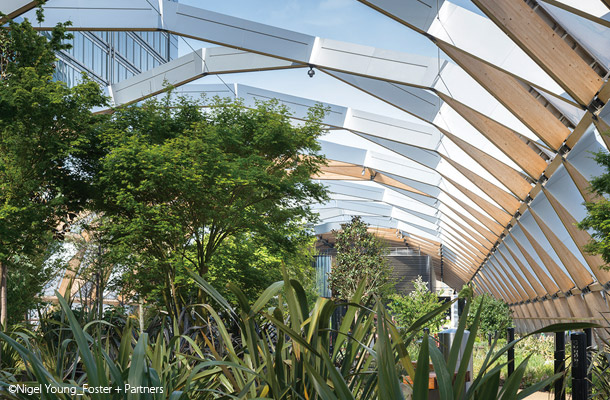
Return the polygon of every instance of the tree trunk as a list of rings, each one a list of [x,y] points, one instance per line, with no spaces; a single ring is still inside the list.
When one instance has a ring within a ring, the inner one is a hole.
[[[0,261],[0,328],[5,331],[7,324],[7,281],[8,267]]]

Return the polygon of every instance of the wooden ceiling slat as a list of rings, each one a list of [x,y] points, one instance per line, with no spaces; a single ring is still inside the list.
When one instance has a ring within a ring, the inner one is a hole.
[[[603,85],[603,79],[525,2],[519,1],[473,0],[473,2],[534,60],[578,102],[586,107]]]
[[[541,157],[523,141],[519,137],[514,131],[471,108],[441,93],[437,93],[446,103],[463,117],[508,157],[526,172],[532,179],[538,179],[547,166],[545,160]]]
[[[511,214],[514,214],[520,206],[520,201],[511,194],[501,189],[497,186],[476,174],[450,158],[450,157],[440,154],[442,158],[449,163],[474,184],[491,198],[492,198],[505,210]]]
[[[505,226],[512,220],[512,216],[490,202],[484,199],[470,190],[451,179],[443,175],[442,176],[449,182],[477,205],[488,214],[497,222],[503,226]]]
[[[599,282],[604,284],[610,281],[610,272],[599,267],[605,264],[601,256],[592,254],[586,251],[585,252],[585,247],[592,239],[590,234],[585,230],[579,229],[577,226],[577,221],[568,211],[547,189],[543,188],[543,192],[566,229],[577,246],[582,255]]]
[[[551,246],[567,270],[576,286],[582,289],[592,283],[593,283],[593,278],[587,270],[558,237],[551,230],[534,210],[530,206],[529,210]]]
[[[532,187],[530,183],[517,171],[500,161],[447,131],[439,128],[446,137],[447,137],[462,150],[478,163],[486,170],[506,187],[516,196],[523,201],[526,198]]]
[[[568,128],[536,99],[532,95],[518,79],[503,71],[448,43],[440,42],[438,44],[441,49],[485,88],[503,105],[531,130],[546,144],[556,151],[571,132]]]

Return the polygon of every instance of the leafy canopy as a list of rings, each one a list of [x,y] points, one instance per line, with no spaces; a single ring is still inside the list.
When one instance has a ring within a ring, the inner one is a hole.
[[[323,131],[320,121],[325,112],[320,106],[310,109],[307,119],[298,125],[292,123],[288,110],[275,101],[257,103],[253,108],[246,108],[242,102],[216,98],[208,104],[207,112],[200,111],[203,103],[183,98],[173,100],[171,94],[161,101],[151,100],[142,105],[118,109],[106,129],[102,130],[101,142],[107,152],[100,162],[100,173],[97,181],[99,210],[104,212],[105,218],[102,228],[115,249],[121,249],[138,273],[155,275],[164,282],[167,300],[176,296],[174,284],[178,268],[188,267],[205,276],[208,272],[214,255],[225,240],[243,234],[252,235],[253,240],[262,240],[284,249],[294,248],[299,242],[297,232],[304,222],[314,220],[308,203],[325,200],[326,192],[322,185],[311,180],[325,159],[320,155],[317,139]]]
[[[84,208],[90,195],[91,179],[88,144],[98,120],[105,117],[93,115],[90,109],[105,104],[106,100],[97,84],[86,80],[76,87],[68,88],[64,83],[53,80],[55,53],[68,47],[63,41],[71,36],[65,32],[68,24],[59,24],[45,36],[39,35],[27,19],[20,23],[12,21],[0,28],[0,271],[8,267],[8,300],[2,296],[6,288],[0,288],[0,302],[3,308],[8,301],[8,312],[17,312],[14,318],[19,318],[32,306],[48,275],[43,264],[49,254],[48,249],[61,227],[71,216]],[[0,320],[7,319],[5,314]]]
[[[86,164],[83,148],[98,118],[89,109],[104,104],[105,100],[97,84],[88,81],[73,88],[66,87],[64,83],[53,81],[52,77],[55,58],[55,52],[67,48],[61,41],[68,36],[65,32],[66,24],[60,24],[52,30],[50,40],[36,33],[26,19],[23,23],[9,22],[8,28],[0,28],[6,42],[1,56],[7,63],[0,63],[4,68],[0,77],[0,261],[6,260],[14,254],[27,252],[38,246],[68,213],[80,210],[88,196],[88,176],[82,168]]]
[[[579,229],[592,229],[593,231],[591,242],[587,244],[585,250],[593,254],[600,255],[606,264],[598,266],[610,271],[610,201],[607,199],[610,194],[610,155],[606,152],[598,152],[594,157],[597,163],[605,169],[605,173],[591,180],[591,192],[597,195],[594,202],[588,202],[584,204],[587,210],[587,215],[579,224]]]
[[[335,248],[337,252],[336,260],[329,275],[329,285],[334,297],[341,299],[348,299],[354,296],[361,281],[366,281],[363,297],[367,298],[373,295],[385,296],[391,292],[394,283],[391,279],[391,269],[386,258],[387,249],[382,241],[372,233],[368,231],[368,226],[359,216],[355,216],[349,223],[341,225],[341,231],[334,231],[336,238]]]

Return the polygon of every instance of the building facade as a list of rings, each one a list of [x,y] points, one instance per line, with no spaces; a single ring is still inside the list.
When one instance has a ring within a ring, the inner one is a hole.
[[[178,51],[178,37],[164,32],[119,32],[97,31],[78,31],[73,33],[73,39],[68,41],[73,48],[58,53],[57,67],[54,76],[56,80],[64,81],[69,86],[73,86],[81,81],[81,73],[85,72],[91,79],[105,86],[118,82],[163,64],[177,57]]]
[[[90,78],[102,85],[107,86],[158,66],[176,58],[178,51],[178,37],[164,32],[120,32],[98,31],[78,31],[73,33],[73,39],[68,41],[73,48],[58,53],[57,67],[54,75],[55,79],[66,82],[68,86],[73,86],[81,81],[81,72],[85,72]]]

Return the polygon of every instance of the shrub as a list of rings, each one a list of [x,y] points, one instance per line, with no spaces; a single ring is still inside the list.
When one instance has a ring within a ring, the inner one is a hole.
[[[437,294],[430,291],[420,275],[413,282],[412,280],[415,289],[407,295],[394,294],[389,296],[390,301],[388,306],[392,315],[400,327],[409,327],[416,321],[430,312],[440,307],[442,303]],[[428,321],[422,328],[428,328],[431,335],[432,334],[438,333],[441,327],[446,320],[446,317],[443,313]]]
[[[479,335],[486,336],[490,334],[494,335],[497,333],[502,337],[506,337],[506,328],[512,326],[512,311],[504,301],[496,299],[493,296],[486,294],[474,297],[471,310],[477,309],[479,304],[483,303],[481,318]],[[474,315],[472,311],[468,316],[468,327],[472,326]]]
[[[331,347],[329,323],[337,304],[332,300],[320,297],[310,309],[303,288],[298,281],[290,279],[284,270],[284,280],[271,284],[255,302],[250,302],[238,287],[228,284],[240,304],[235,310],[212,286],[195,274],[191,276],[218,306],[204,305],[209,312],[209,327],[197,328],[199,336],[193,339],[183,333],[168,337],[163,331],[152,340],[147,333],[138,334],[127,322],[117,351],[109,352],[105,338],[95,340],[88,331],[97,325],[91,323],[82,328],[66,301],[57,293],[71,336],[54,349],[40,351],[37,334],[16,333],[13,337],[0,332],[0,340],[15,351],[25,362],[17,370],[0,372],[0,398],[29,400],[35,397],[20,393],[11,395],[7,386],[17,384],[35,386],[47,384],[81,393],[85,384],[94,387],[124,388],[125,383],[135,387],[163,388],[161,395],[118,392],[78,396],[84,400],[136,400],[238,398],[307,399],[405,399],[399,371],[405,371],[412,383],[412,399],[428,399],[429,363],[433,364],[442,398],[481,399],[521,399],[551,383],[557,376],[550,377],[518,393],[519,385],[526,370],[528,358],[515,367],[515,372],[500,389],[500,370],[507,364],[501,359],[521,338],[497,351],[492,347],[465,396],[461,397],[468,365],[481,319],[483,304],[479,303],[471,324],[472,333],[463,349],[462,360],[458,362],[470,301],[466,302],[465,313],[458,326],[455,342],[446,361],[428,334],[422,340],[416,369],[407,350],[424,323],[446,311],[452,303],[443,304],[408,327],[402,336],[392,323],[383,303],[378,299],[372,304],[361,304],[365,285],[362,281],[349,303],[335,341]],[[553,325],[534,333],[590,327],[594,324],[578,323]],[[66,395],[47,395],[48,400],[63,400],[71,397]],[[229,325],[237,325],[236,338],[229,334]],[[278,307],[268,307],[272,298],[277,300]]]

